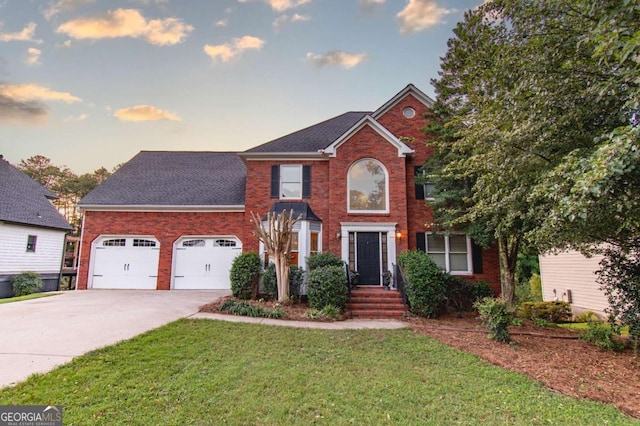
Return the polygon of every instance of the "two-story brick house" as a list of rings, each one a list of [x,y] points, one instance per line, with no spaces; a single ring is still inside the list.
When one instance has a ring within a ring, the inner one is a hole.
[[[381,286],[383,273],[392,269],[398,254],[409,249],[423,249],[446,270],[473,280],[487,280],[498,294],[500,288],[498,256],[495,249],[482,250],[464,235],[434,235],[427,226],[432,222],[428,199],[428,187],[415,184],[414,176],[430,154],[422,129],[426,123],[424,116],[432,105],[432,100],[414,86],[409,85],[374,112],[349,112],[242,152],[141,152],[81,201],[84,217],[78,288],[123,288],[182,289],[229,288],[228,271],[233,258],[241,251],[260,250],[259,241],[253,236],[250,212],[262,214],[292,208],[303,217],[296,227],[291,263],[305,268],[305,258],[314,252],[329,251],[342,257],[360,276],[360,284]]]

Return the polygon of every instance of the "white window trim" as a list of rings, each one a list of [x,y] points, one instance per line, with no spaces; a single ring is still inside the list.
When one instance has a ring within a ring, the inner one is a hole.
[[[383,232],[387,234],[387,270],[393,271],[393,266],[396,262],[396,231],[397,223],[367,222],[340,222],[341,228],[340,227],[341,235],[340,239],[341,245],[341,257],[348,265],[349,261],[349,232]]]
[[[279,185],[279,199],[284,200],[298,200],[302,199],[303,189],[303,165],[296,165],[286,164],[284,165],[280,165],[279,176],[280,180]],[[300,196],[296,197],[288,197],[284,195],[283,186],[284,183],[299,183],[300,187]],[[283,177],[284,173],[282,172],[283,168],[298,168],[298,178],[299,176],[298,182],[287,182],[283,181]]]
[[[311,229],[313,223],[319,223],[307,220],[300,220],[293,226],[293,231],[298,234],[298,266],[308,271],[306,260],[310,255],[310,237],[311,233],[318,233],[318,252],[323,253],[322,225],[319,229]],[[261,264],[264,264],[265,256],[265,248],[263,242],[259,241],[259,255],[261,260]],[[263,228],[266,228],[266,222],[263,222]],[[271,258],[269,262],[273,262]]]
[[[427,196],[428,192],[427,189],[427,185],[429,184],[433,184],[432,182],[428,182],[426,183],[421,185],[423,188],[424,200],[427,201],[435,201],[435,198],[431,196]],[[422,174],[425,175],[428,173],[424,170],[422,170]]]
[[[347,174],[347,212],[350,214],[388,214],[390,210],[389,209],[389,174],[386,168],[383,163],[373,158],[363,158],[353,162],[349,168]],[[363,161],[373,161],[380,165],[385,175],[385,210],[354,210],[351,208],[350,201],[351,201],[350,192],[351,184],[350,179],[352,168]]]
[[[450,248],[449,235],[444,235],[445,249],[445,272],[446,272],[452,275],[473,275],[473,269],[472,248],[471,239],[467,236],[465,236],[467,249],[467,271],[451,271],[450,262],[450,257],[451,253]],[[429,241],[428,237],[431,233],[427,232],[425,238],[425,246],[426,254],[429,255]],[[463,234],[453,234],[456,235],[465,235]]]

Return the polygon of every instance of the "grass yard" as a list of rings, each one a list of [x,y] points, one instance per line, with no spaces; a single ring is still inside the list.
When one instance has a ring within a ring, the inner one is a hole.
[[[17,302],[21,301],[34,299],[52,296],[54,296],[62,293],[52,293],[46,292],[48,293],[34,293],[27,295],[0,299],[0,304],[3,304]]]
[[[509,424],[520,425],[563,424],[567,425],[640,424],[613,407],[585,400],[577,400],[549,391],[527,377],[488,364],[475,357],[450,348],[430,338],[416,334],[409,330],[357,330],[335,331],[302,329],[202,320],[180,320],[125,342],[90,353],[45,375],[37,375],[14,387],[0,390],[0,404],[63,404],[65,425],[104,425],[313,424],[391,424],[396,425]]]

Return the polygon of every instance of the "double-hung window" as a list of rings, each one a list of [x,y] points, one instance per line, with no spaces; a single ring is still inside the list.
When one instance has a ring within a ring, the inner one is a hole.
[[[26,252],[31,252],[35,253],[36,251],[37,236],[35,235],[28,235],[27,241]]]
[[[271,197],[286,200],[293,200],[311,197],[311,166],[307,165],[273,165],[271,172]]]
[[[471,241],[466,235],[458,234],[445,235],[426,233],[424,240],[424,250],[438,266],[448,273],[461,275],[466,274],[471,274],[473,261],[472,256],[472,245]],[[418,245],[422,245],[421,240]]]
[[[416,199],[433,200],[434,198],[435,185],[431,182],[425,182],[424,176],[427,172],[423,170],[421,166],[415,166],[415,176],[416,182],[415,187]]]

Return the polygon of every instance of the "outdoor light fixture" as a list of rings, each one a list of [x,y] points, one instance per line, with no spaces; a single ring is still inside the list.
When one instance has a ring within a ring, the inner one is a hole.
[[[396,237],[397,239],[401,239],[402,235],[401,231],[397,230],[399,231],[396,231]]]
[[[336,232],[336,239],[340,239],[341,237],[341,232],[339,228]]]

